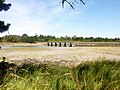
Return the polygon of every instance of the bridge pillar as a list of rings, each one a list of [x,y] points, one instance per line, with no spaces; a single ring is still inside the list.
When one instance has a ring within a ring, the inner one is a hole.
[[[59,47],[63,46],[62,45],[60,41],[59,43]]]
[[[51,41],[51,46],[53,46],[53,43]]]
[[[72,43],[70,41],[69,46],[70,47],[72,47]]]
[[[66,47],[66,42],[64,42],[64,47]]]
[[[57,44],[55,41],[55,46],[56,48]]]
[[[47,46],[50,46],[50,44],[51,43],[47,42]]]

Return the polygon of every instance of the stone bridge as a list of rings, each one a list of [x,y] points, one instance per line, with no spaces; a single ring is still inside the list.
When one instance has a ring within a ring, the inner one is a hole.
[[[75,46],[74,43],[68,42],[47,42],[47,46],[48,46],[61,47],[71,47]]]

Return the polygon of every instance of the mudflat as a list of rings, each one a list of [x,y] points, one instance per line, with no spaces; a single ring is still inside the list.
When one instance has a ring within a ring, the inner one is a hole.
[[[108,60],[120,60],[120,47],[46,47],[48,46],[42,47],[43,46],[39,47],[38,46],[34,47],[28,47],[24,46],[26,47],[10,47],[2,48],[0,51],[0,60],[2,60],[2,57],[6,57],[6,60],[12,62],[16,63],[23,62],[34,62],[38,63],[43,62],[54,62],[58,64],[67,65],[77,65],[82,62],[85,61],[98,60],[98,58],[104,58]]]

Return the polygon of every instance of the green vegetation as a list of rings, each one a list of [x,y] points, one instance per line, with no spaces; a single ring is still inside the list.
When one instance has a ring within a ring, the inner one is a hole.
[[[29,36],[26,34],[21,35],[23,36],[15,35],[7,35],[3,37],[0,37],[0,42],[14,42],[12,43],[18,42],[29,43],[44,42],[62,42],[67,41],[65,42],[69,41],[67,42],[71,41],[75,41],[76,43],[76,41],[83,42],[120,42],[120,38],[107,38],[95,37],[97,38],[91,37],[84,37],[86,38],[82,37],[79,37],[75,36],[71,37],[67,36],[64,37],[60,36],[62,37],[57,37],[49,35],[46,36],[42,35]]]
[[[5,1],[6,0],[0,0],[0,12],[3,11],[8,11],[10,9],[11,5],[10,3],[6,4]],[[6,31],[8,31],[10,24],[5,24],[5,22],[0,20],[0,33],[2,33]]]
[[[6,72],[6,75],[2,76],[2,78],[0,78],[2,83],[1,82],[0,89],[3,90],[120,90],[120,61],[98,60],[100,61],[90,61],[84,62],[75,67],[67,67],[54,64],[47,62],[49,63],[43,64],[31,64],[33,63],[24,64],[20,66],[13,65],[9,65],[9,63],[4,62],[0,65],[0,66],[4,64],[3,63],[7,63],[3,65],[5,65],[9,66],[9,70],[8,68]],[[3,69],[0,69],[0,75],[3,75]],[[4,68],[6,68],[5,66]]]

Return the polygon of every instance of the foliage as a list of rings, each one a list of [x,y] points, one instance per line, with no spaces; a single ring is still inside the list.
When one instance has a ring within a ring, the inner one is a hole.
[[[5,0],[0,0],[0,11],[4,11],[2,10],[6,11],[10,8],[11,4],[10,3],[8,4],[5,3],[4,4]],[[4,21],[0,21],[0,33],[2,33],[8,30],[10,25],[10,24],[5,25]]]
[[[11,77],[11,74],[10,73],[4,76],[3,82],[0,86],[0,89],[7,90],[5,89],[16,90],[120,90],[120,61],[112,61],[100,59],[99,61],[90,61],[84,62],[75,67],[67,67],[54,64],[50,63],[36,64],[29,63],[21,65],[16,68],[16,73],[14,73]]]
[[[15,35],[9,35],[8,37],[8,35],[1,37],[0,38],[0,42],[14,42],[12,43],[19,42],[28,43],[43,42],[65,42],[63,41],[68,42],[72,41],[87,42],[120,42],[120,38],[108,38],[94,37],[96,38],[92,37],[84,37],[86,38],[82,37],[78,37],[74,35],[73,37],[66,36],[64,37],[60,36],[62,37],[57,37],[49,35],[46,36],[42,35],[29,36],[26,34],[21,35],[23,36]]]

